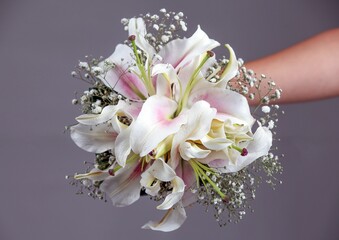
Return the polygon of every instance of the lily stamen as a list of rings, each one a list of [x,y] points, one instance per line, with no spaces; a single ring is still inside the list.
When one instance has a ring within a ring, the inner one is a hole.
[[[128,39],[131,43],[135,57],[136,57],[136,64],[141,74],[141,79],[143,82],[147,90],[150,95],[154,95],[155,94],[155,90],[153,85],[149,77],[147,77],[146,71],[143,63],[142,63],[140,54],[139,54],[135,40],[136,40],[136,36],[134,35],[132,35],[128,37]]]
[[[199,65],[195,70],[192,75],[190,79],[186,89],[180,102],[179,102],[177,111],[175,112],[175,116],[176,116],[182,111],[183,107],[185,107],[187,103],[188,97],[195,84],[196,84],[199,79],[197,77],[203,66],[204,66],[208,59],[214,56],[214,52],[210,51],[207,51],[206,54]]]
[[[241,156],[245,156],[248,155],[248,150],[245,148],[241,148],[235,145],[231,145],[231,148],[236,150],[240,152],[241,154]]]

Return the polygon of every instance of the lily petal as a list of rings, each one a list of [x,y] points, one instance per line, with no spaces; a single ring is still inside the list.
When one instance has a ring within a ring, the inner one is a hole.
[[[99,114],[84,114],[77,117],[76,120],[80,123],[86,125],[95,125],[103,123],[108,121],[112,119],[116,114],[119,111],[126,113],[131,116],[135,116],[141,108],[138,103],[134,103],[129,104],[122,100],[120,100],[117,105],[109,105],[103,108],[101,113]]]
[[[114,52],[106,61],[109,61],[114,64],[114,67],[107,71],[106,75],[102,77],[104,83],[109,87],[113,89],[128,98],[137,100],[141,99],[147,95],[147,91],[141,79],[134,73],[129,71],[131,69],[137,71],[134,67],[135,60],[131,57],[134,55],[133,52],[129,46],[121,44],[118,44]]]
[[[136,201],[140,198],[140,193],[141,187],[140,182],[141,176],[141,164],[137,161],[133,164],[127,165],[123,168],[119,169],[115,174],[115,176],[109,177],[101,184],[100,189],[108,194],[108,195],[112,201],[113,205],[118,207],[122,207],[130,205]]]
[[[180,154],[183,159],[188,160],[196,158],[204,158],[212,151],[208,150],[199,148],[196,144],[188,142],[183,142],[185,143],[180,144],[179,149]]]
[[[189,101],[189,104],[192,104],[198,101],[203,100],[209,103],[212,107],[217,109],[218,114],[222,114],[228,117],[234,117],[244,121],[250,126],[252,126],[255,120],[251,115],[249,106],[246,98],[242,95],[233,91],[225,89],[217,88],[211,88],[207,89],[200,89],[191,94]]]
[[[253,137],[253,139],[246,148],[248,150],[248,154],[245,156],[241,156],[238,152],[234,150],[234,154],[238,155],[237,156],[233,164],[231,160],[232,156],[229,156],[223,151],[214,152],[207,157],[204,161],[211,167],[217,168],[221,172],[226,173],[239,171],[250,164],[257,159],[265,155],[267,155],[269,150],[272,145],[272,133],[268,128],[264,127],[258,127],[258,128]],[[232,152],[228,153],[232,155]]]
[[[146,26],[144,20],[141,18],[131,18],[129,21],[128,29],[129,33],[129,36],[134,35],[136,36],[135,42],[138,47],[142,50],[144,51],[147,56],[147,58],[152,57],[154,56],[156,52],[154,48],[149,44],[145,38],[146,33],[147,35]]]
[[[185,112],[188,116],[187,123],[183,125],[178,133],[176,133],[173,139],[171,153],[171,160],[170,164],[173,169],[176,169],[180,159],[179,148],[180,144],[188,140],[198,140],[204,137],[209,131],[211,126],[212,120],[215,116],[216,112],[216,109],[211,108],[208,102],[204,101],[201,101],[194,103],[192,107]]]
[[[88,152],[101,153],[114,148],[114,144],[118,134],[114,131],[111,125],[107,124],[103,124],[95,126],[89,126],[81,124],[74,125],[70,129],[71,133],[71,137],[77,146]]]
[[[162,210],[167,210],[171,208],[177,203],[181,200],[184,194],[185,186],[184,182],[180,177],[176,176],[171,180],[171,181],[173,189],[171,193],[167,195],[163,203],[157,206],[157,209]]]
[[[174,170],[167,164],[165,163],[163,159],[160,158],[160,159],[155,160],[155,161],[150,167],[147,171],[148,172],[155,178],[160,180],[164,182],[168,182],[173,180],[176,176],[176,174]]]
[[[163,62],[171,64],[176,70],[180,68],[190,61],[196,56],[200,55],[220,45],[219,43],[214,40],[210,39],[205,32],[201,30],[199,25],[196,31],[190,38],[186,39],[177,39],[170,42],[163,47],[158,54],[163,58]]]
[[[247,147],[248,152],[247,156],[239,156],[235,165],[231,164],[227,167],[226,172],[235,172],[239,171],[245,167],[250,164],[255,160],[265,155],[267,155],[272,145],[272,134],[270,130],[268,128],[264,127],[258,127],[253,137],[253,139]]]
[[[213,119],[210,131],[207,135],[200,139],[201,143],[207,148],[211,150],[217,151],[225,149],[232,144],[234,143],[226,137],[225,130],[225,123],[216,119]]]
[[[151,152],[158,144],[168,136],[176,132],[180,129],[181,125],[185,123],[187,116],[183,114],[181,114],[173,119],[172,117],[175,112],[177,108],[177,103],[170,99],[163,96],[154,95],[147,99],[144,104],[140,113],[137,119],[133,125],[131,132],[131,145],[133,152],[141,155],[139,156],[144,156]]]
[[[146,171],[142,173],[141,176],[140,184],[146,189],[146,193],[152,196],[156,196],[160,190],[161,189],[160,185],[161,181],[156,180],[152,174],[148,171]]]
[[[120,166],[125,167],[126,162],[127,158],[131,152],[130,136],[131,132],[132,126],[130,126],[125,129],[121,131],[119,135],[117,136],[115,144],[115,154],[117,162]]]
[[[186,214],[185,210],[181,203],[179,203],[173,208],[169,209],[165,215],[159,222],[151,221],[150,221],[143,226],[141,227],[144,229],[149,229],[159,231],[168,232],[173,231],[177,229],[183,224],[187,217]]]
[[[161,95],[170,98],[172,97],[172,90],[171,88],[172,84],[177,85],[178,85],[178,78],[173,67],[174,66],[172,66],[168,64],[156,64],[152,69],[152,76],[157,76],[156,85],[156,91],[157,95]]]
[[[238,62],[234,51],[230,45],[226,43],[225,47],[229,50],[230,54],[229,62],[228,63],[226,67],[221,76],[220,81],[224,81],[226,83],[237,75],[238,71]]]
[[[182,161],[178,166],[176,169],[177,176],[181,178],[184,181],[185,185],[185,190],[184,194],[182,198],[182,203],[184,207],[189,206],[197,202],[197,194],[194,193],[190,190],[196,188],[196,178],[193,169],[187,161]]]

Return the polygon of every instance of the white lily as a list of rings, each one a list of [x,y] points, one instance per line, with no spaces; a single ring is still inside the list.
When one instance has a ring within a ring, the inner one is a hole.
[[[100,114],[85,114],[75,118],[80,124],[71,127],[71,136],[74,142],[80,147],[89,152],[101,153],[108,150],[114,150],[117,158],[117,162],[122,166],[124,166],[127,158],[130,153],[131,147],[129,143],[129,136],[131,128],[127,125],[118,119],[124,117],[130,119],[132,123],[137,117],[141,108],[141,103],[135,102],[129,104],[124,101],[120,100],[117,105],[110,105],[105,107]]]
[[[173,117],[175,112],[177,109],[177,103],[171,99],[161,96],[156,95],[147,99],[137,119],[133,125],[130,136],[132,149],[134,153],[136,153],[142,156],[149,154],[152,150],[156,148],[158,144],[171,134],[176,133],[179,129],[181,125],[185,123],[187,118],[185,114],[180,115],[176,117]]]
[[[170,183],[170,188],[172,188],[172,192],[166,196],[165,200],[156,209],[162,210],[166,210],[171,208],[180,201],[184,193],[185,185],[182,179],[176,175],[175,171],[160,158],[155,161],[141,176],[141,185],[146,188],[146,193],[150,195],[155,196],[159,193],[160,189],[160,183]]]
[[[214,150],[207,156],[199,161],[213,168],[217,168],[222,172],[235,172],[240,170],[248,165],[258,158],[267,154],[272,144],[272,134],[267,128],[259,127],[254,135],[250,132],[254,122],[254,119],[251,114],[247,101],[244,96],[232,91],[218,88],[212,88],[210,89],[201,89],[192,94],[189,103],[193,104],[197,101],[203,100],[208,102],[211,106],[217,109],[216,120],[214,120],[210,133],[201,140],[202,144],[208,149]],[[243,150],[247,152],[242,153]]]
[[[138,70],[135,66],[135,60],[133,57],[134,53],[132,49],[127,45],[119,44],[116,48],[112,55],[98,66],[103,66],[108,65],[105,72],[101,77],[102,80],[108,87],[113,89],[128,98],[137,100],[146,98],[148,93],[146,88],[142,80],[138,75]]]
[[[226,173],[239,171],[250,164],[257,159],[263,156],[267,155],[272,145],[272,133],[268,128],[264,127],[258,127],[251,141],[248,141],[241,145],[242,148],[246,148],[248,152],[247,156],[243,156],[237,151],[233,150],[233,156],[230,157],[230,154],[226,154],[225,151],[219,151],[215,152],[206,158],[205,160],[209,162],[208,164],[210,167],[217,168],[221,172]]]

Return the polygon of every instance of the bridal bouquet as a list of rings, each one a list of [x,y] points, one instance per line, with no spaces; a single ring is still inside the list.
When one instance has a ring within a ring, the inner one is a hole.
[[[71,137],[77,146],[95,154],[94,164],[83,173],[72,176],[71,183],[80,187],[80,192],[88,191],[89,196],[102,199],[110,198],[114,206],[122,207],[130,205],[145,195],[158,202],[157,209],[164,212],[164,217],[159,221],[149,221],[142,228],[168,232],[179,228],[186,219],[185,209],[195,203],[212,208],[216,219],[221,225],[241,219],[249,207],[249,200],[254,198],[257,185],[263,181],[263,172],[267,182],[275,185],[277,181],[274,175],[282,170],[278,156],[274,154],[272,144],[279,106],[271,103],[276,99],[280,98],[281,90],[275,86],[274,82],[245,68],[242,60],[237,58],[231,46],[225,45],[229,58],[223,57],[218,60],[212,50],[221,44],[211,38],[198,26],[194,34],[188,38],[180,38],[179,34],[188,30],[183,13],[168,12],[162,8],[159,15],[148,14],[130,19],[121,19],[127,33],[123,44],[118,44],[112,55],[107,58],[90,58],[80,63],[72,75],[89,83],[90,87],[80,97],[73,100],[73,104],[80,104],[83,114],[76,118],[77,123],[69,128]],[[249,101],[257,107],[251,110]]]

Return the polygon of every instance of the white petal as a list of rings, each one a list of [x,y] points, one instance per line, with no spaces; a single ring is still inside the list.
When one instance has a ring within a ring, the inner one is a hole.
[[[131,107],[132,108],[136,108],[135,103],[132,104],[134,105],[128,104],[124,101],[120,100],[117,105],[109,105],[103,108],[102,112],[99,114],[85,114],[78,117],[75,119],[80,123],[86,125],[95,125],[103,123],[108,121],[114,117],[119,110],[121,111],[121,110],[125,112],[132,111]]]
[[[177,75],[174,69],[171,65],[167,64],[156,64],[152,69],[152,76],[157,76],[156,85],[156,91],[157,95],[160,95],[165,96],[171,98],[172,94],[171,84],[172,85],[173,84],[177,85],[178,83]]]
[[[151,167],[147,169],[147,173],[148,172],[155,178],[160,180],[164,182],[168,182],[173,180],[176,176],[176,174],[174,170],[167,164],[165,163],[163,159],[158,159],[154,161],[154,162],[151,166]]]
[[[151,175],[149,171],[146,171],[141,174],[141,178],[140,182],[141,186],[145,187],[146,191],[146,193],[152,196],[156,196],[160,190],[161,189],[160,184],[162,182],[154,178],[155,177]]]
[[[132,127],[132,125],[121,131],[119,135],[117,136],[115,144],[115,154],[117,162],[120,166],[124,167],[126,162],[127,158],[131,152],[130,136]]]
[[[224,171],[225,170],[220,168],[225,168],[229,161],[229,159],[225,151],[220,150],[222,151],[212,151],[207,157],[203,159],[199,159],[199,162],[206,164],[208,164],[210,167],[215,168],[222,169],[219,171],[224,172]]]
[[[200,55],[220,45],[219,43],[211,39],[207,36],[205,32],[200,29],[199,25],[196,31],[190,38],[186,39],[177,39],[170,42],[166,45],[160,50],[159,55],[163,58],[163,62],[171,64],[176,70],[183,66],[190,61],[195,57]]]
[[[163,140],[170,135],[177,132],[182,124],[186,122],[186,115],[182,114],[173,119],[171,119],[177,108],[177,103],[171,99],[161,96],[154,95],[147,99],[143,106],[141,111],[137,119],[133,125],[131,132],[131,144],[133,152],[141,155],[139,156],[145,156],[150,152]]]
[[[122,95],[131,99],[139,99],[142,97],[139,95],[147,96],[147,91],[141,79],[136,75],[132,72],[129,72],[129,69],[134,69],[135,60],[131,57],[134,55],[130,47],[126,45],[118,44],[114,52],[107,60],[115,64],[115,67],[107,71],[107,73],[102,77],[102,81],[109,87],[120,93]]]
[[[184,182],[183,181],[180,177],[176,176],[171,182],[173,188],[172,193],[168,194],[165,199],[163,203],[158,206],[157,205],[157,209],[162,210],[166,210],[171,208],[172,207],[181,200],[184,194],[185,186]]]
[[[115,176],[109,177],[101,184],[100,189],[106,193],[107,193],[112,202],[114,206],[121,207],[127,206],[137,201],[140,197],[140,193],[141,187],[140,182],[141,176],[141,165],[137,160],[136,163],[127,166],[121,169],[116,172]]]
[[[207,148],[211,150],[218,151],[224,149],[233,144],[233,142],[229,140],[225,137],[226,138],[212,138],[208,136],[205,136],[205,137],[201,139],[202,144]]]
[[[180,69],[178,72],[178,76],[180,80],[180,84],[181,90],[180,95],[182,97],[186,88],[187,88],[190,81],[193,75],[203,59],[205,55],[205,54],[196,56],[189,62],[182,67]],[[201,72],[198,72],[198,74],[196,77],[196,79],[200,79],[194,86],[193,88],[194,90],[197,86],[198,85],[205,80],[204,77]],[[178,93],[179,91],[180,89],[178,89]]]
[[[246,98],[242,95],[233,91],[225,89],[217,88],[211,88],[207,89],[200,89],[190,95],[189,104],[192,104],[198,101],[203,100],[209,103],[212,107],[217,109],[218,114],[223,114],[228,116],[237,118],[246,122],[251,127],[255,121],[250,112],[249,105]]]
[[[238,62],[235,54],[233,49],[232,49],[230,45],[226,44],[226,48],[229,50],[230,54],[230,58],[225,70],[224,71],[222,74],[220,81],[223,81],[227,83],[229,80],[235,77],[238,71]]]
[[[180,134],[184,134],[183,135],[187,136],[187,139],[192,140],[198,140],[200,139],[208,133],[211,127],[211,125],[212,121],[216,114],[216,109],[212,108],[211,107],[208,102],[204,101],[200,101],[193,104],[193,105],[186,113],[188,116],[187,123],[181,127],[179,135]]]
[[[205,136],[209,132],[211,125],[212,120],[216,114],[216,110],[210,107],[208,103],[204,101],[199,101],[194,104],[191,108],[185,112],[188,116],[187,123],[183,125],[178,133],[174,136],[172,145],[171,154],[172,159],[171,160],[171,167],[175,169],[178,164],[180,159],[179,150],[179,145],[187,140],[198,140]]]
[[[233,164],[229,164],[226,169],[226,172],[235,172],[239,171],[260,157],[267,155],[272,145],[272,134],[270,130],[268,128],[264,127],[258,127],[253,137],[253,141],[246,147],[248,151],[248,155],[246,156],[239,156],[237,160],[235,165]]]
[[[129,21],[128,29],[129,31],[129,36],[134,35],[136,36],[135,42],[138,47],[145,52],[148,57],[146,58],[152,57],[156,53],[153,47],[149,44],[145,38],[146,32],[147,34],[146,27],[144,20],[141,18],[131,18]]]
[[[84,114],[77,117],[76,120],[80,123],[86,125],[93,125],[100,124],[106,122],[111,119],[114,115],[116,111],[116,106],[110,105],[103,108],[101,113],[99,114]]]
[[[186,214],[185,210],[181,203],[179,203],[173,208],[169,209],[165,215],[159,222],[151,221],[141,227],[144,229],[149,229],[159,231],[168,232],[173,231],[177,229],[183,224],[187,217]]]
[[[180,154],[183,159],[188,160],[198,158],[204,158],[212,151],[208,150],[199,148],[196,144],[188,142],[184,142],[179,145],[179,150]]]
[[[178,166],[176,169],[177,176],[181,178],[184,182],[185,186],[185,190],[184,194],[182,198],[182,203],[184,207],[192,205],[192,204],[197,202],[197,194],[192,192],[191,189],[193,189],[197,186],[195,174],[192,167],[190,165],[187,161],[182,161]]]
[[[107,124],[103,124],[95,126],[89,126],[81,124],[74,125],[70,128],[72,141],[74,141],[76,145],[88,152],[100,153],[114,148],[115,141],[117,137],[117,133],[113,130],[111,126]]]

